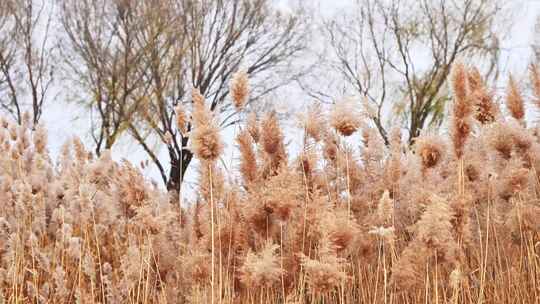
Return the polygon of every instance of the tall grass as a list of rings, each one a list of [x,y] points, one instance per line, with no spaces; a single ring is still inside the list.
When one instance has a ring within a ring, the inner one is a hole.
[[[0,130],[0,300],[9,303],[536,303],[540,302],[540,130],[538,124],[525,124],[526,98],[512,78],[506,98],[507,109],[502,110],[476,70],[457,65],[453,77],[454,100],[447,135],[426,131],[411,148],[402,142],[400,129],[393,130],[387,147],[350,102],[341,103],[326,111],[319,106],[310,107],[300,121],[304,136],[303,149],[295,156],[288,155],[283,131],[275,112],[252,114],[237,133],[236,143],[240,151],[237,173],[226,177],[218,164],[224,148],[216,123],[200,93],[193,91],[193,108],[177,108],[179,129],[191,122],[192,150],[201,162],[198,198],[182,208],[161,189],[145,180],[137,168],[126,162],[114,163],[106,152],[96,160],[77,139],[67,142],[58,161],[52,162],[47,150],[47,131],[26,121],[21,127],[2,119]],[[249,93],[246,76],[240,73],[232,86],[237,110],[242,112]],[[539,105],[540,88],[538,72],[532,67],[533,104]],[[361,150],[354,149],[345,138],[359,131]]]

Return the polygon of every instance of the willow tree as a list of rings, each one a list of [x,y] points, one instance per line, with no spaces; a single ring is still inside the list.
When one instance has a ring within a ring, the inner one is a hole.
[[[182,105],[189,109],[191,88],[197,88],[204,97],[210,110],[220,117],[223,129],[238,122],[238,115],[234,115],[229,96],[229,83],[234,72],[242,68],[247,72],[252,82],[251,104],[259,101],[261,97],[288,83],[303,74],[304,70],[291,71],[290,65],[305,49],[307,20],[301,10],[285,13],[277,10],[269,0],[196,0],[158,0],[146,1],[124,0],[84,0],[76,1],[62,0],[62,22],[71,47],[67,61],[73,75],[85,94],[83,101],[95,115],[93,131],[97,154],[104,148],[111,148],[122,134],[129,134],[145,151],[158,169],[164,182],[170,190],[178,190],[194,155],[188,150],[192,125],[188,123],[183,133],[175,125],[175,107]],[[156,140],[167,148],[168,160],[161,159],[154,144]]]
[[[64,30],[64,39],[68,42],[62,50],[65,65],[69,79],[73,81],[80,94],[76,97],[89,109],[90,113],[92,126],[91,133],[95,145],[94,150],[97,155],[101,154],[102,150],[111,148],[129,127],[129,121],[134,118],[135,114],[142,106],[143,101],[142,97],[150,89],[144,78],[145,67],[141,66],[146,49],[137,40],[137,34],[145,27],[145,20],[141,20],[139,16],[142,4],[138,4],[134,1],[114,0],[84,0],[82,1],[61,1],[62,15],[61,20]]]

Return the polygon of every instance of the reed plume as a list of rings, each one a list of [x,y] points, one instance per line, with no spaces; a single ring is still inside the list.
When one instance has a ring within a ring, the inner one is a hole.
[[[315,103],[308,108],[306,114],[301,114],[299,118],[300,118],[300,125],[304,130],[305,134],[316,142],[319,142],[324,134],[325,130],[325,122],[320,103]]]
[[[246,127],[247,130],[250,135],[255,143],[258,143],[260,138],[261,133],[259,123],[257,119],[257,116],[255,112],[253,112],[248,115]]]
[[[218,161],[224,148],[216,119],[201,93],[194,89],[190,111],[175,109],[178,131],[184,127],[195,157],[199,158],[199,178],[181,204],[171,204],[172,196],[127,161],[116,162],[110,150],[94,157],[79,138],[68,140],[62,147],[57,161],[50,155],[46,128],[0,118],[0,300],[16,303],[310,303],[537,303],[539,286],[539,196],[540,144],[537,128],[490,108],[500,96],[488,89],[479,72],[457,65],[452,72],[454,99],[449,137],[444,130],[423,132],[410,147],[401,141],[402,127],[392,129],[388,148],[374,129],[351,112],[316,106],[307,110],[298,128],[282,127],[277,113],[251,113],[234,138],[240,157],[230,165]],[[359,137],[342,138],[361,130]]]
[[[455,154],[458,158],[462,158],[465,143],[470,134],[472,127],[471,117],[473,110],[471,99],[468,94],[467,75],[466,70],[463,64],[459,63],[454,66],[452,73],[452,81],[454,96],[454,100],[452,116],[452,127],[451,125],[452,140]]]
[[[247,129],[241,130],[236,139],[238,144],[241,155],[240,164],[240,171],[242,174],[245,184],[248,185],[251,183],[255,182],[258,176],[258,168],[255,151],[253,149],[253,140]]]
[[[351,100],[344,100],[337,103],[333,108],[333,110],[330,114],[330,123],[334,129],[344,136],[349,136],[356,132],[360,126],[361,122],[359,113],[356,109]]]
[[[524,102],[517,84],[512,75],[509,76],[507,93],[506,100],[506,104],[508,109],[510,113],[513,118],[519,121],[523,121],[525,114],[525,109]]]
[[[185,135],[187,132],[187,122],[188,120],[187,115],[184,108],[182,104],[178,104],[175,108],[176,122],[177,127],[180,132]]]
[[[248,100],[249,96],[249,82],[248,75],[245,71],[241,70],[233,74],[230,86],[230,90],[235,108],[239,111],[244,107]]]
[[[535,64],[531,64],[529,68],[530,76],[530,80],[532,84],[533,93],[534,97],[534,103],[539,109],[540,107],[540,72],[537,65]]]
[[[279,170],[286,163],[286,154],[284,142],[284,136],[278,121],[277,113],[274,111],[269,112],[261,124],[261,135],[260,140],[262,148],[265,153],[265,158],[263,164],[262,174],[264,178],[271,176],[276,175]]]
[[[424,135],[416,139],[415,144],[415,152],[421,159],[422,166],[424,170],[426,170],[434,167],[441,163],[441,160],[445,157],[446,147],[444,141],[437,135],[430,134],[428,135]]]
[[[194,89],[192,93],[193,103],[193,123],[194,129],[191,136],[191,148],[196,157],[205,161],[214,161],[223,153],[224,146],[219,133],[219,129],[215,120],[212,114],[205,104],[204,98],[198,90]]]
[[[481,75],[478,69],[474,68],[468,71],[468,82],[470,95],[473,100],[473,102],[475,109],[475,116],[476,120],[483,124],[488,124],[494,122],[500,112],[498,106],[493,99],[493,94],[489,92]]]
[[[261,250],[259,253],[248,252],[243,265],[240,270],[241,274],[241,281],[249,288],[270,288],[280,282],[282,273],[278,257],[275,253],[279,248],[279,246],[268,242]]]

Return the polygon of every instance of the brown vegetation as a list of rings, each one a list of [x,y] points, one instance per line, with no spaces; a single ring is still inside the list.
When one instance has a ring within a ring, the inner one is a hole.
[[[448,134],[423,133],[409,150],[398,129],[391,132],[387,148],[377,131],[355,114],[354,105],[324,111],[319,105],[309,110],[300,123],[305,133],[304,147],[296,157],[290,157],[285,142],[286,135],[275,112],[251,116],[236,137],[240,151],[239,172],[226,177],[219,164],[224,145],[206,99],[194,89],[192,108],[176,108],[179,130],[185,126],[189,110],[194,130],[190,135],[193,154],[201,160],[199,190],[194,201],[178,205],[165,191],[146,181],[138,170],[127,162],[115,163],[106,150],[95,160],[77,139],[67,142],[57,163],[52,161],[47,150],[47,132],[27,119],[21,125],[3,119],[0,125],[0,273],[0,298],[7,303],[456,303],[537,303],[540,296],[540,199],[540,138],[536,126],[525,127],[520,108],[526,106],[516,84],[510,84],[508,102],[512,118],[490,110],[497,107],[480,77],[460,64],[453,73],[455,101]],[[234,97],[240,111],[248,93],[242,74],[236,80]],[[349,136],[358,130],[363,143],[361,151],[351,148]],[[533,81],[537,82],[536,68],[531,70]],[[489,101],[490,107],[475,106]],[[490,108],[482,116],[477,112]]]

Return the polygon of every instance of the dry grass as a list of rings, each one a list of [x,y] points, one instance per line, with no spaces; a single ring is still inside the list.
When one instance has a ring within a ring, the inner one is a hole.
[[[360,120],[350,105],[324,111],[319,106],[309,110],[300,124],[305,130],[304,149],[295,157],[289,157],[276,113],[250,117],[236,139],[241,153],[238,173],[225,179],[218,162],[224,146],[200,93],[193,91],[194,152],[201,160],[200,190],[196,200],[181,210],[164,192],[146,181],[130,163],[114,163],[107,153],[95,160],[77,139],[66,143],[59,161],[52,162],[47,151],[47,134],[41,127],[17,126],[4,120],[0,125],[0,288],[0,302],[13,303],[386,303],[537,303],[540,299],[540,182],[540,139],[537,126],[524,126],[524,98],[512,79],[507,100],[511,117],[504,117],[477,73],[461,65],[454,71],[456,101],[449,127],[450,135],[426,133],[409,149],[401,142],[399,131],[392,132],[390,146],[385,147],[374,130]],[[235,99],[239,105],[245,103],[247,92],[245,78],[239,76]],[[345,137],[358,130],[362,139],[361,152],[347,146]],[[535,67],[531,72],[536,91],[534,103],[538,104],[538,78]],[[187,123],[184,109],[179,109],[179,129]]]

